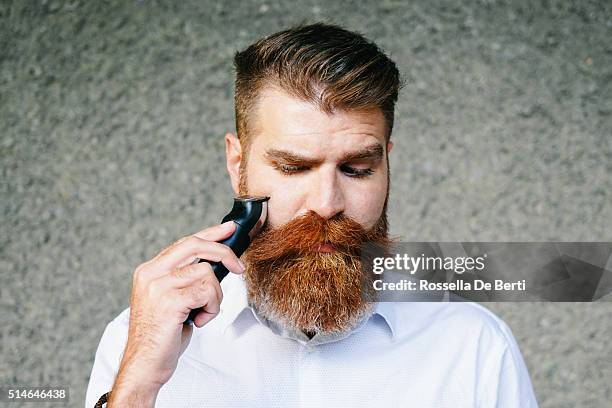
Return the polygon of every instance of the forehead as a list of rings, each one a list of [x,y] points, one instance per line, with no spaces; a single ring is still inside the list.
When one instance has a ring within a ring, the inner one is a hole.
[[[254,114],[254,143],[261,145],[309,150],[311,152],[344,150],[351,147],[362,147],[377,142],[384,146],[386,124],[381,110],[377,108],[338,111],[330,115],[321,111],[312,103],[300,100],[277,88],[271,87],[265,87],[260,94]]]

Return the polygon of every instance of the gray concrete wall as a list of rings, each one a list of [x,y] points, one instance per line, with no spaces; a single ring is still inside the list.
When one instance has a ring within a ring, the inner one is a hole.
[[[0,384],[70,386],[72,407],[82,406],[95,350],[105,324],[128,305],[132,269],[177,238],[219,221],[231,200],[231,189],[224,169],[223,134],[234,129],[232,54],[260,37],[301,21],[331,21],[360,32],[379,43],[399,65],[407,83],[398,105],[392,164],[391,231],[407,240],[551,240],[612,241],[612,15],[609,1],[576,1],[514,2],[490,0],[464,2],[417,1],[323,2],[72,1],[0,2],[0,146],[2,235],[0,249],[1,337]],[[568,304],[487,304],[510,325],[524,354],[541,407],[602,407],[611,406],[612,306],[608,303]]]

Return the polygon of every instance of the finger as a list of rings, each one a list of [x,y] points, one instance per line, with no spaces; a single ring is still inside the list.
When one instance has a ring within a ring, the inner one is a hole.
[[[183,288],[192,285],[197,282],[203,282],[207,280],[211,280],[215,276],[211,264],[206,262],[196,264],[192,264],[179,268],[174,269],[167,277],[169,285],[174,288]]]
[[[204,325],[216,317],[216,314],[205,312],[207,311],[201,310],[196,316],[194,320],[194,325],[199,328],[203,327]]]
[[[217,293],[219,297],[219,308],[214,308],[212,304],[205,304],[193,309],[198,309],[198,313],[196,315],[193,319],[193,323],[195,326],[200,328],[217,316],[220,311],[220,304],[222,301],[222,293],[219,285],[218,287],[215,287]],[[192,309],[189,311],[191,315],[191,313]]]
[[[208,284],[213,286],[215,290],[216,295],[218,299],[219,303],[221,303],[223,299],[223,293],[221,288],[220,283],[211,267],[207,271],[206,279],[202,280],[196,281],[194,285],[206,285]],[[204,264],[208,264],[205,261]]]
[[[199,286],[192,286],[180,289],[179,290],[180,295],[186,303],[189,308],[189,312],[193,309],[201,308],[201,313],[202,311],[208,314],[216,315],[219,313],[221,300],[219,296],[219,293],[213,285],[201,285]],[[189,313],[184,317],[186,318]]]
[[[228,237],[233,233],[236,227],[236,223],[232,221],[227,221],[227,222],[210,227],[193,234],[203,239],[213,241],[219,241]],[[229,235],[226,231],[230,230]]]
[[[214,262],[221,262],[225,265],[227,269],[235,273],[240,274],[244,272],[245,267],[243,263],[233,250],[227,245],[219,243],[211,242],[212,245],[204,251],[191,255],[184,259],[178,264],[177,268],[182,268],[189,265],[201,263],[207,261],[211,263]],[[211,252],[207,252],[210,248]]]
[[[219,284],[218,287],[215,287],[216,291],[221,295],[218,299],[218,306],[214,301],[208,304],[201,306],[193,321],[196,327],[201,327],[203,326],[217,316],[220,311],[220,305],[222,300],[222,294],[221,289]]]
[[[202,240],[194,235],[191,240],[187,240],[182,244],[176,248],[174,252],[169,253],[164,257],[159,259],[152,267],[154,270],[165,271],[175,269],[180,269],[192,264],[197,264],[195,260],[205,260],[209,262],[221,262],[231,271],[239,274],[244,272],[244,266],[232,249],[226,245],[215,242]]]
[[[219,282],[214,273],[210,264],[204,262],[199,264],[190,265],[184,268],[175,270],[171,273],[154,280],[151,284],[155,285],[158,293],[170,293],[177,290],[181,293],[192,293],[197,295],[200,292],[208,292],[211,286],[214,290],[214,295],[220,304],[223,298],[223,293]],[[199,308],[201,305],[197,305]]]
[[[176,269],[166,277],[167,284],[169,288],[180,289],[191,287],[197,288],[200,285],[213,285],[217,296],[221,301],[223,296],[219,281],[218,281],[210,264],[206,262],[187,266],[181,269]]]
[[[152,260],[154,260],[164,256],[165,255],[178,245],[187,239],[190,236],[186,236],[181,238],[165,248],[156,255]]]
[[[174,320],[175,318],[177,324],[183,324],[193,309],[202,308],[208,314],[217,315],[220,310],[220,300],[217,292],[213,285],[192,286],[180,289],[168,288],[167,275],[154,281],[151,284],[154,288],[151,293],[157,295],[152,299],[158,303],[158,308],[166,318]]]
[[[229,253],[225,256],[218,257],[214,259],[206,259],[208,255],[201,255],[201,254],[189,256],[186,260],[179,265],[178,268],[182,268],[187,266],[206,262],[211,263],[216,263],[221,262],[230,272],[238,274],[242,274],[246,271],[246,267],[242,261],[230,248],[231,253]]]
[[[232,221],[227,221],[227,222],[211,227],[181,238],[158,253],[152,260],[155,261],[164,257],[185,241],[195,235],[200,238],[211,241],[219,241],[229,237],[234,231],[237,225]]]

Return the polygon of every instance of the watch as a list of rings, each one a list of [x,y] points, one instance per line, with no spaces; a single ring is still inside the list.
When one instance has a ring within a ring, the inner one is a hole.
[[[107,392],[101,396],[95,405],[94,408],[104,408],[106,405],[109,395],[110,397],[110,392],[111,391]]]

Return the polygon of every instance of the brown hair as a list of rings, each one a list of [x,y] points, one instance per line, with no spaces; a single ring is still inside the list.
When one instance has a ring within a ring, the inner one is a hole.
[[[252,128],[249,118],[257,103],[257,97],[264,86],[275,86],[297,98],[314,104],[323,112],[331,114],[336,110],[379,108],[384,115],[387,127],[386,140],[390,139],[394,120],[394,109],[402,84],[396,64],[382,52],[377,45],[367,40],[361,35],[331,24],[317,23],[307,25],[303,24],[265,37],[234,55],[234,64],[236,71],[235,92],[236,128],[245,156]]]

